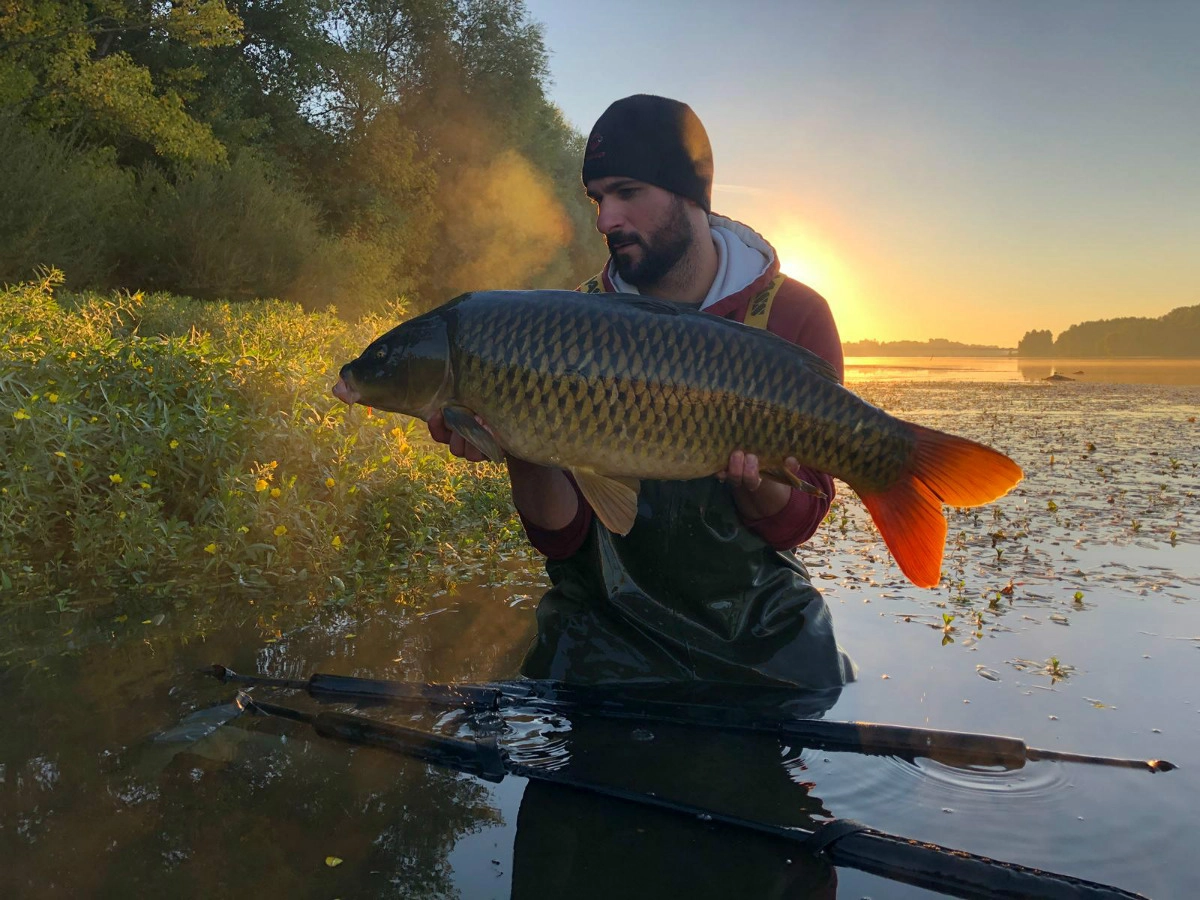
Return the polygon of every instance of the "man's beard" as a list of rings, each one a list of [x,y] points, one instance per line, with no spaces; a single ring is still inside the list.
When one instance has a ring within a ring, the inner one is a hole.
[[[621,278],[626,282],[640,289],[658,284],[689,252],[693,241],[693,232],[687,214],[686,200],[677,196],[672,202],[668,219],[654,235],[648,237],[622,232],[614,232],[607,236],[611,257]],[[611,249],[612,245],[625,242],[635,243],[643,249],[640,259],[634,260]]]

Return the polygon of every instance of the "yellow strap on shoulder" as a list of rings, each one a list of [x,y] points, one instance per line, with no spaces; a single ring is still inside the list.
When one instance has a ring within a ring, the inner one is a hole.
[[[602,278],[603,274],[603,270],[592,278],[581,284],[575,289],[576,291],[591,294],[596,294],[604,292],[603,282]]]
[[[752,297],[747,307],[747,311],[742,323],[752,327],[766,329],[771,308],[776,295],[786,276],[779,272],[764,290]]]

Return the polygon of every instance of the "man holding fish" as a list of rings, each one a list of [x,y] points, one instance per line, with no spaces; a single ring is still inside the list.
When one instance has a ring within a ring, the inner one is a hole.
[[[1021,477],[1020,467],[990,447],[900,420],[864,402],[841,385],[842,359],[836,327],[823,297],[781,274],[774,249],[749,227],[711,213],[712,157],[704,127],[684,103],[640,94],[616,102],[601,116],[589,137],[582,176],[612,257],[602,272],[577,291],[482,291],[464,295],[383,335],[343,369],[333,392],[341,399],[417,416],[459,457],[507,462],[516,507],[532,543],[545,554],[553,586],[538,605],[538,636],[522,667],[526,676],[580,682],[703,680],[827,688],[853,680],[853,666],[836,645],[829,610],[792,549],[812,536],[830,506],[835,475],[859,494],[904,574],[922,588],[938,585],[946,528],[941,505],[976,506],[1005,494]]]
[[[524,668],[531,677],[574,677],[573,653],[562,646],[566,633],[598,644],[628,630],[624,657],[599,668],[598,676],[744,676],[739,643],[756,658],[771,647],[789,659],[766,665],[770,677],[819,687],[853,679],[850,661],[836,649],[828,608],[790,551],[816,533],[834,494],[833,478],[787,460],[790,471],[820,492],[808,492],[780,479],[764,478],[756,456],[735,449],[717,483],[668,482],[658,486],[653,501],[627,538],[605,533],[567,472],[507,457],[514,501],[531,542],[548,557],[548,569],[556,583],[539,608],[539,639]],[[585,188],[598,209],[596,227],[608,242],[611,261],[583,290],[639,294],[690,304],[713,314],[745,322],[756,302],[754,322],[820,355],[842,375],[842,351],[834,319],[825,300],[813,290],[781,275],[774,248],[745,225],[711,214],[712,153],[704,127],[688,105],[665,98],[637,94],[611,104],[590,133],[582,171]],[[435,417],[430,422],[431,433],[463,458],[484,459],[481,452]],[[680,634],[643,635],[650,626],[637,610],[648,606],[661,616],[688,623]],[[716,645],[714,666],[692,656]],[[700,640],[688,640],[690,630],[701,632]]]

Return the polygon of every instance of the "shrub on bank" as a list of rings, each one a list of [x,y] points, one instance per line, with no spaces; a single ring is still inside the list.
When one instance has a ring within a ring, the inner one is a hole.
[[[81,594],[142,584],[188,594],[234,585],[297,582],[389,591],[414,560],[434,558],[447,546],[486,546],[492,553],[521,545],[502,469],[454,461],[432,443],[416,420],[344,407],[329,394],[337,366],[357,355],[370,339],[397,322],[402,310],[348,324],[331,313],[306,313],[294,304],[272,301],[235,304],[202,302],[166,295],[56,296],[54,273],[40,281],[0,291],[0,325],[6,344],[0,376],[0,588],[8,595],[73,588]]]

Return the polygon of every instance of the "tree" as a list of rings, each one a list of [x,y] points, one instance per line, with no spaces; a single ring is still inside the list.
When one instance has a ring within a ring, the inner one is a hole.
[[[183,69],[161,74],[157,84],[150,69],[137,63],[122,45],[131,40],[166,41],[202,51],[238,43],[242,33],[242,20],[220,0],[175,0],[170,4],[138,2],[134,0],[78,0],[27,2],[0,0],[0,102],[20,109],[27,123],[50,129],[68,127],[108,140],[132,139],[150,145],[157,156],[174,163],[209,164],[224,161],[226,151],[209,126],[193,117],[185,107],[185,85],[197,76],[196,71]]]
[[[1054,341],[1052,332],[1048,330],[1034,330],[1026,333],[1018,344],[1017,351],[1018,356],[1033,357],[1049,357],[1054,355]]]

